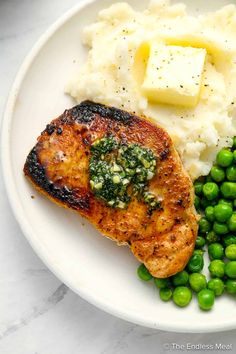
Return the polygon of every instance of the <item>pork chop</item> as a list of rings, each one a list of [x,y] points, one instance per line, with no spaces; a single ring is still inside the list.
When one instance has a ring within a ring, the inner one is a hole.
[[[197,217],[194,205],[194,194],[192,182],[183,167],[180,159],[167,132],[162,128],[148,120],[121,110],[88,101],[84,102],[66,111],[60,116],[52,121],[40,135],[36,144],[30,152],[24,166],[24,172],[36,189],[61,206],[75,210],[82,216],[86,218],[104,235],[115,241],[120,245],[128,245],[136,258],[145,265],[153,276],[160,278],[168,277],[184,269],[193,251],[197,234]],[[156,160],[155,172],[148,181],[145,187],[158,202],[153,208],[130,187],[126,190],[129,200],[123,209],[108,203],[96,194],[91,183],[91,172],[90,165],[94,143],[108,136],[112,136],[115,141],[126,146],[136,146],[151,151]]]

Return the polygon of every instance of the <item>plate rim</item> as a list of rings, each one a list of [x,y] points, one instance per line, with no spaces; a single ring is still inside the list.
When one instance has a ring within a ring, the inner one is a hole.
[[[227,331],[236,329],[236,320],[226,323],[222,322],[216,323],[210,327],[204,323],[200,326],[187,324],[185,325],[176,323],[164,324],[158,321],[153,322],[143,319],[141,320],[135,313],[128,313],[116,308],[116,307],[106,303],[102,298],[98,298],[92,294],[80,288],[75,288],[71,282],[61,273],[56,264],[52,264],[49,257],[47,257],[47,252],[46,248],[32,236],[33,232],[18,197],[13,175],[12,169],[10,149],[11,124],[17,99],[23,82],[26,75],[38,54],[47,42],[64,24],[85,7],[99,0],[83,0],[68,10],[57,19],[38,39],[26,56],[17,73],[9,92],[5,107],[1,124],[1,165],[4,185],[11,209],[16,220],[23,234],[35,252],[43,262],[57,278],[65,284],[74,292],[82,298],[96,307],[110,314],[126,321],[132,322],[136,324],[150,328],[173,332],[186,333],[210,333],[222,331]]]

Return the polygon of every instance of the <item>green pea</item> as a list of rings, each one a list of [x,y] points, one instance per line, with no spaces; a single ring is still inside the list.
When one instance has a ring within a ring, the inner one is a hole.
[[[196,195],[201,196],[202,194],[203,185],[204,183],[200,181],[195,181],[194,183],[194,187],[195,193]]]
[[[222,241],[225,248],[226,247],[232,244],[236,244],[236,236],[232,235],[229,234],[229,235],[224,236],[224,237]]]
[[[225,250],[225,254],[226,258],[228,258],[230,260],[236,260],[236,244],[231,244],[227,246]]]
[[[202,217],[199,221],[199,232],[204,234],[205,233],[209,232],[211,228],[211,224],[209,222],[206,218]]]
[[[200,198],[196,195],[194,201],[194,205],[197,210],[200,208],[201,202]]]
[[[208,251],[210,259],[211,260],[218,259],[222,259],[224,255],[224,250],[223,246],[219,243],[213,243],[208,246]]]
[[[236,280],[232,279],[227,279],[225,283],[226,291],[231,294],[236,294]]]
[[[214,222],[215,219],[214,208],[213,206],[208,206],[205,210],[205,215],[206,219],[210,222]]]
[[[236,214],[232,214],[232,215],[228,221],[228,222],[227,224],[230,231],[236,231]]]
[[[232,209],[233,207],[233,202],[230,200],[226,200],[228,199],[221,198],[220,200],[219,198],[218,204],[225,204],[231,207]]]
[[[211,170],[210,174],[213,180],[217,182],[222,182],[225,178],[225,174],[224,169],[218,166],[213,166],[211,169]]]
[[[159,294],[161,300],[166,302],[170,300],[172,296],[172,290],[169,288],[160,288],[159,293]]]
[[[189,282],[191,287],[193,291],[198,292],[203,289],[206,288],[207,284],[206,276],[200,273],[191,273],[189,277]]]
[[[236,279],[236,261],[231,261],[227,263],[226,262],[225,269],[225,273],[229,278]]]
[[[233,157],[235,163],[236,161],[236,150],[233,151]]]
[[[233,209],[229,205],[223,204],[219,204],[214,207],[214,214],[215,218],[218,222],[223,223],[230,219],[233,213]]]
[[[224,149],[223,149],[219,151],[216,158],[217,164],[222,167],[227,167],[231,165],[233,161],[233,154],[230,150]]]
[[[209,310],[213,307],[215,298],[214,293],[212,290],[208,289],[202,289],[198,294],[198,301],[199,307],[203,310]]]
[[[213,182],[207,182],[207,183],[203,185],[203,193],[206,198],[211,201],[212,200],[218,197],[219,192],[219,188],[217,184]]]
[[[193,251],[193,255],[198,255],[203,256],[204,255],[204,251],[200,249],[197,249]]]
[[[226,170],[226,175],[228,180],[231,181],[235,182],[236,180],[236,166],[232,165],[233,166],[229,166]]]
[[[206,238],[206,242],[209,244],[216,242],[218,242],[220,240],[220,236],[213,231],[209,231],[211,232],[207,233]]]
[[[184,286],[179,286],[175,288],[173,292],[173,300],[176,305],[180,307],[184,307],[188,305],[190,302],[192,298],[192,293],[190,289]]]
[[[227,225],[222,223],[216,222],[214,222],[213,226],[213,230],[216,234],[223,235],[227,233],[228,233],[228,229]]]
[[[145,266],[146,265],[142,264],[138,267],[137,272],[137,273],[140,279],[145,281],[149,281],[150,280],[153,278],[151,274],[150,274],[148,270]]]
[[[172,277],[172,282],[174,286],[186,285],[188,283],[189,275],[185,270],[182,271],[176,274]]]
[[[192,255],[187,265],[187,267],[188,271],[192,273],[199,272],[203,269],[204,263],[203,256],[199,254],[196,253]]]
[[[236,208],[236,199],[234,199],[233,203],[233,207]]]
[[[224,276],[225,272],[225,263],[221,260],[217,260],[219,259],[211,261],[208,267],[210,273],[212,277],[222,278]]]
[[[220,190],[224,198],[235,199],[236,197],[236,183],[232,182],[223,182],[220,188]]]
[[[206,242],[206,240],[201,236],[197,236],[195,244],[196,249],[197,248],[201,248],[205,246]]]
[[[170,282],[169,278],[154,278],[154,284],[155,284],[157,288],[166,288],[170,286]]]
[[[221,296],[224,291],[224,282],[219,278],[215,278],[210,280],[209,279],[207,287],[214,292],[215,296]]]

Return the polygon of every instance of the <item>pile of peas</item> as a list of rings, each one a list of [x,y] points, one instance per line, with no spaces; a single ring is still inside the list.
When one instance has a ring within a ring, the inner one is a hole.
[[[199,307],[203,310],[209,310],[214,306],[215,297],[221,296],[225,292],[236,295],[236,136],[233,140],[233,145],[231,149],[227,148],[222,149],[217,155],[216,162],[207,177],[201,177],[194,183],[195,193],[195,206],[198,212],[201,216],[199,223],[199,229],[194,251],[185,269],[172,277],[163,279],[153,277],[142,263],[138,268],[137,272],[139,277],[143,280],[148,281],[154,278],[154,283],[159,290],[160,300],[167,301],[172,299],[175,304],[180,307],[184,307],[188,305],[192,298],[192,294],[196,292]],[[208,250],[209,262],[208,268],[210,279],[208,280],[202,272],[204,261],[203,255]]]

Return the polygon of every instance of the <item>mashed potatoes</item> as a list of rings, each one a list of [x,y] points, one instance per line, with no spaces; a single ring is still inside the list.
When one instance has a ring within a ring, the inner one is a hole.
[[[84,43],[89,49],[88,58],[85,64],[66,87],[66,91],[79,102],[86,99],[114,106],[149,117],[165,128],[170,134],[186,168],[190,175],[194,179],[201,175],[207,175],[218,151],[223,147],[231,145],[231,139],[236,133],[236,20],[236,7],[232,5],[227,6],[216,12],[194,17],[187,15],[184,4],[170,5],[168,1],[152,1],[144,12],[137,12],[126,3],[117,3],[99,13],[97,22],[84,29]],[[169,45],[188,46],[207,49],[207,55],[201,83],[200,100],[194,108],[186,108],[179,106],[151,103],[140,88],[143,77],[142,61],[145,62],[145,44],[154,42]]]

